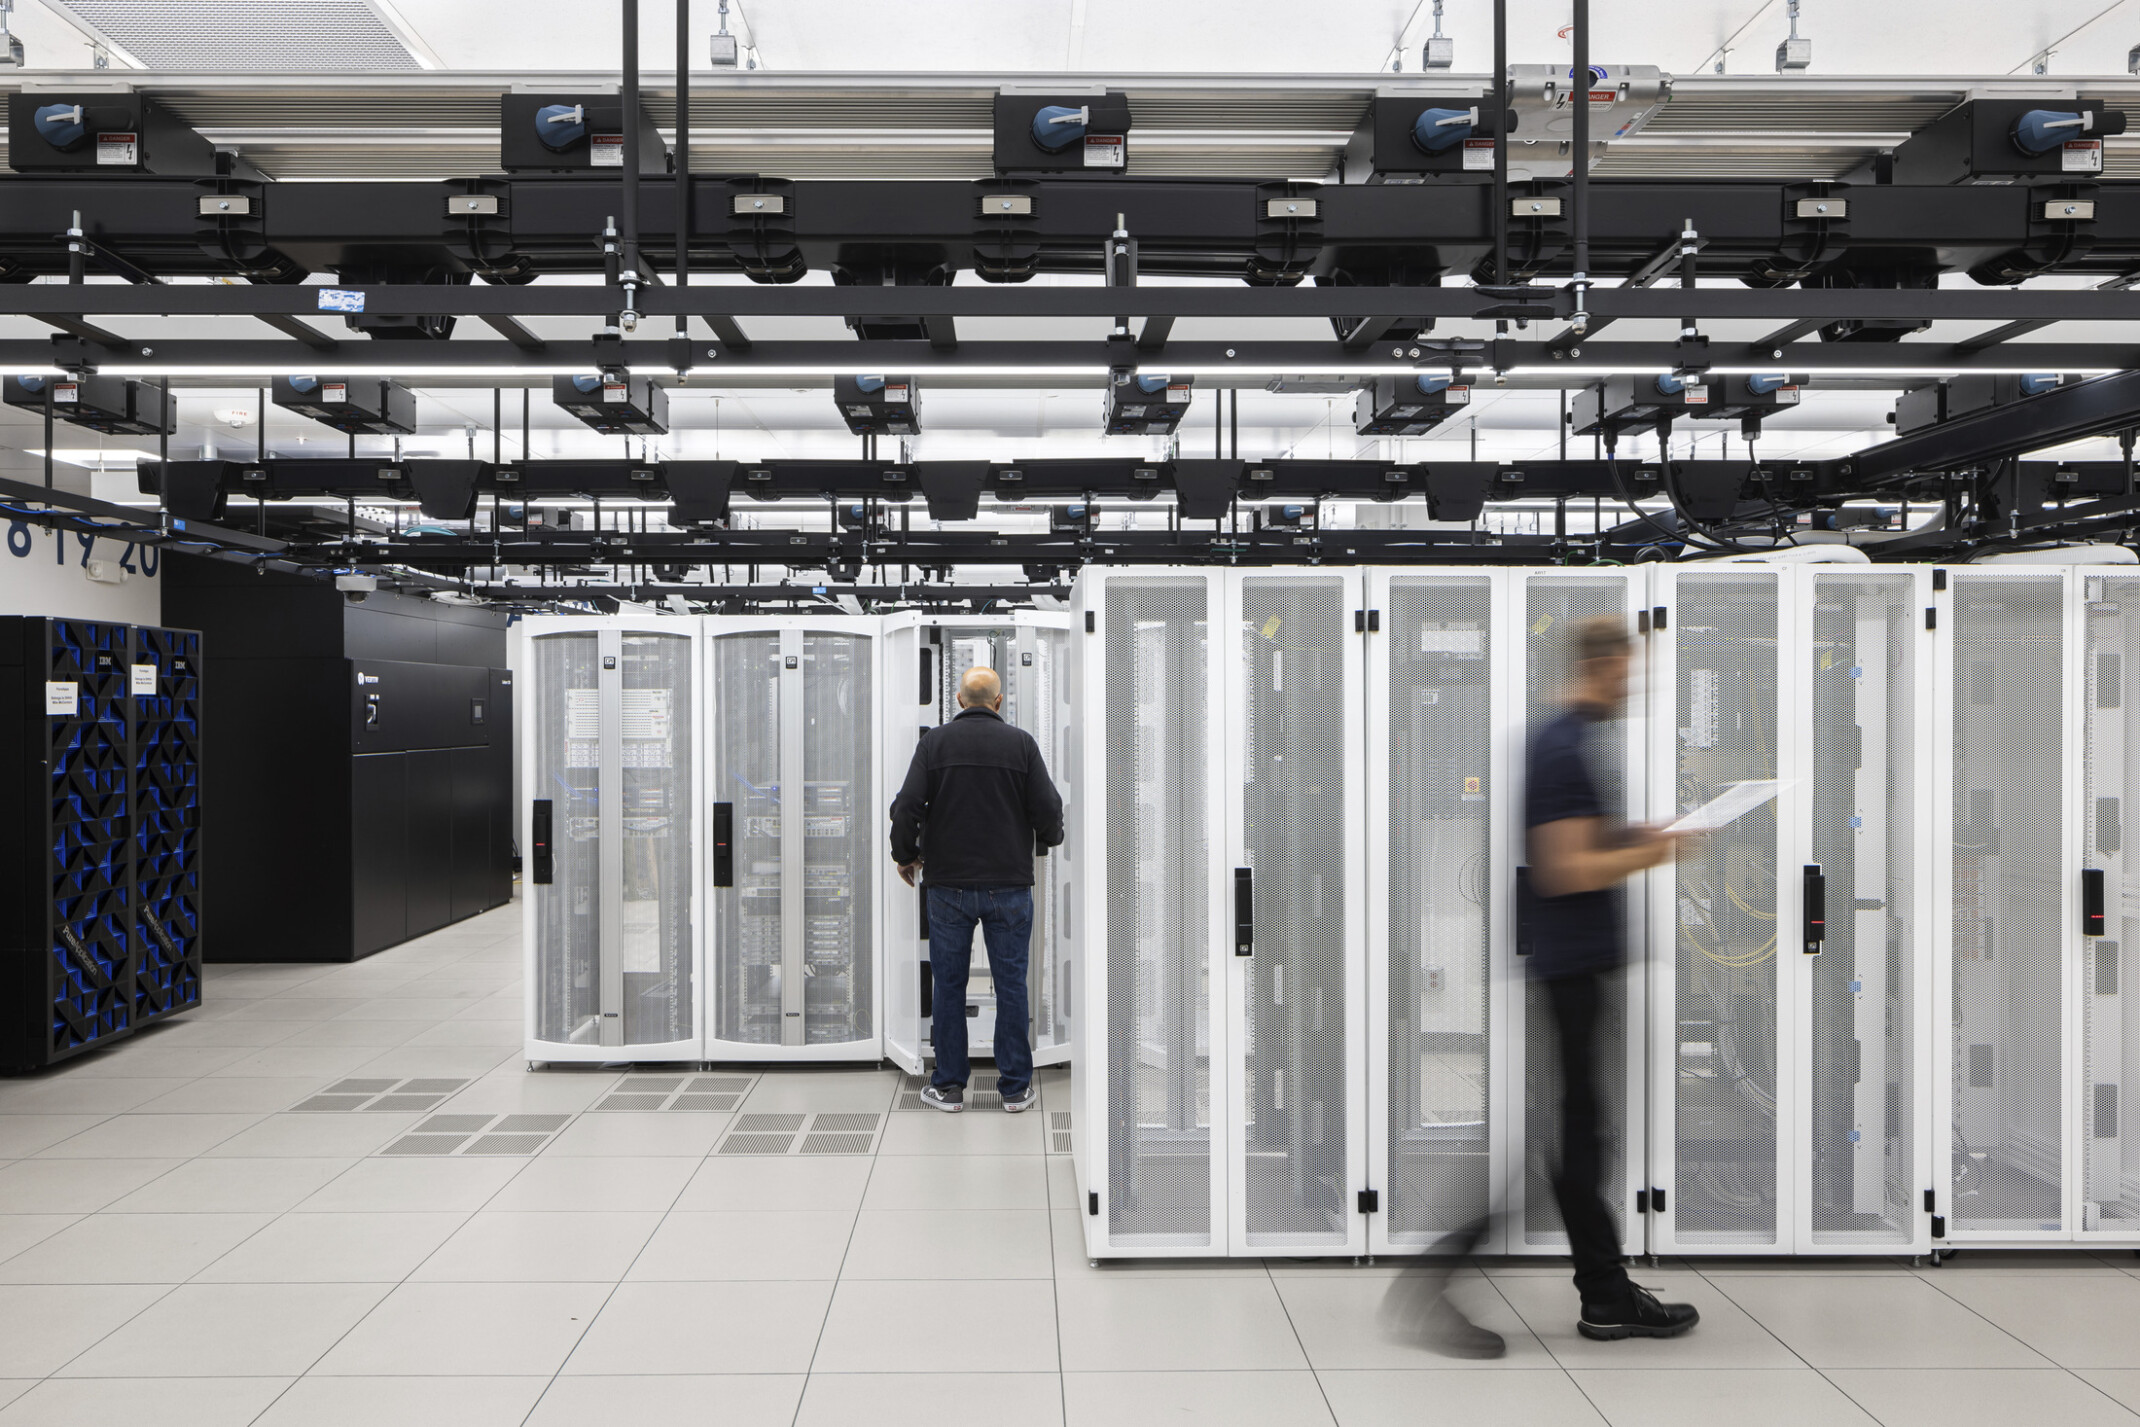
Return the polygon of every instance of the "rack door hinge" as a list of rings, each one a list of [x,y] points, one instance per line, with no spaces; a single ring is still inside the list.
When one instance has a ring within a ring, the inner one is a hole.
[[[1357,1194],[1357,1212],[1364,1215],[1379,1212],[1379,1191],[1372,1189],[1360,1189]]]

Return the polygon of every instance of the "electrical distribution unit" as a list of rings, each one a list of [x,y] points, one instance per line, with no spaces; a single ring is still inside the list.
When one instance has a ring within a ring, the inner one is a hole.
[[[1097,89],[1075,92],[1030,92],[1010,88],[995,94],[993,110],[993,164],[997,172],[1095,173],[1116,176],[1126,171],[1131,113],[1125,92]]]
[[[2128,118],[2123,108],[2109,99],[2084,98],[2069,100],[1978,99],[1965,102],[1894,147],[1890,182],[1922,186],[1974,183],[2005,184],[2027,179],[2098,178],[2105,173],[2105,138],[2125,133]]]
[[[705,1043],[700,1006],[700,858],[721,824],[705,831],[697,812],[704,801],[697,621],[559,616],[529,619],[521,650],[521,779],[528,801],[522,835],[527,982],[526,1055],[531,1063],[702,1059]]]
[[[1611,435],[1623,430],[1652,426],[1661,421],[1706,412],[1711,400],[1708,384],[1676,374],[1617,376],[1574,393],[1571,403],[1571,434],[1585,435],[1602,432]]]
[[[505,93],[500,100],[500,166],[508,173],[597,173],[624,168],[624,133],[628,122],[638,126],[639,169],[642,175],[661,175],[670,172],[672,164],[669,148],[643,107],[628,119],[618,94],[578,94],[556,95]]]
[[[1426,434],[1469,407],[1471,392],[1469,385],[1454,384],[1450,377],[1423,375],[1408,377],[1378,377],[1356,394],[1355,427],[1357,434],[1379,436],[1413,436]]]
[[[553,402],[601,434],[658,435],[668,432],[666,390],[650,377],[613,373],[553,377]]]
[[[886,862],[886,795],[879,778],[875,658],[881,622],[871,617],[707,617],[707,765],[712,813],[706,1044],[708,1059],[878,1061],[882,1056],[878,881]]]
[[[913,435],[918,433],[919,396],[911,378],[903,376],[864,375],[835,377],[833,384],[834,401],[849,430],[856,435]]]
[[[1378,89],[1341,159],[1345,181],[1387,184],[1418,184],[1436,176],[1492,172],[1499,129],[1495,124],[1491,93],[1434,93],[1432,84],[1409,88],[1394,85]]]
[[[1796,407],[1800,404],[1802,379],[1782,374],[1756,374],[1713,377],[1707,381],[1707,404],[1686,414],[1694,419],[1707,420],[1735,419],[1756,421]]]
[[[165,387],[131,379],[95,375],[89,376],[9,376],[0,382],[0,398],[6,406],[41,414],[49,408],[55,420],[107,434],[128,435],[157,435],[175,432],[174,405]]]
[[[1124,368],[1112,372],[1107,394],[1105,433],[1111,435],[1173,434],[1189,409],[1193,393],[1193,378],[1140,373]]]
[[[1005,721],[1032,734],[1065,805],[1065,843],[1036,857],[1027,987],[1035,1065],[1058,1064],[1069,1057],[1077,940],[1069,899],[1082,859],[1068,832],[1078,815],[1071,718],[1073,707],[1068,667],[1072,625],[1067,615],[1019,612],[993,618],[904,614],[885,617],[880,710],[886,816],[922,738],[958,715],[957,688],[968,668],[994,668],[1003,681]],[[933,994],[924,893],[887,874],[883,902],[886,1057],[919,1075],[934,1055],[931,1037]],[[983,1059],[992,1053],[997,1000],[982,938],[975,934],[966,1007],[970,1054]]]
[[[416,400],[413,391],[387,379],[297,375],[274,377],[270,393],[273,404],[349,434],[413,434],[416,429]]]
[[[138,91],[101,92],[18,90],[9,96],[9,166],[17,172],[140,173],[177,177],[213,177],[220,171],[214,146],[170,113],[155,99]]]
[[[33,1070],[112,1043],[146,1024],[201,1004],[200,739],[200,636],[192,632],[63,619],[0,617],[0,733],[18,754],[0,790],[0,898],[13,910],[0,949],[8,969],[5,1020],[0,1022],[0,1069]]]
[[[1891,419],[1899,436],[1925,430],[1951,420],[2053,390],[2067,380],[2056,373],[1991,373],[1958,375],[1905,391],[1898,399]]]

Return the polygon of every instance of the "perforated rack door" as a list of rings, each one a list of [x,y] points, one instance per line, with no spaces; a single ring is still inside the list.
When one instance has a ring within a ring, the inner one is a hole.
[[[784,823],[785,857],[800,862],[804,875],[799,905],[789,908],[790,930],[800,932],[802,1044],[813,1046],[862,1046],[876,1040],[876,954],[873,882],[882,853],[879,832],[882,805],[875,792],[874,636],[859,627],[800,630],[801,669],[786,689],[795,705],[787,732],[801,749],[801,804],[783,793],[784,812],[803,818],[800,829]]]
[[[937,723],[935,653],[923,654],[928,639],[922,616],[909,612],[884,616],[878,638],[880,676],[877,680],[884,815],[876,826],[880,833],[888,826],[890,804],[902,787],[923,732]],[[883,1041],[886,1057],[912,1075],[922,1073],[929,1030],[921,984],[928,975],[928,947],[922,932],[919,889],[908,887],[888,862],[883,869],[878,900]]]
[[[526,849],[530,985],[529,1056],[538,1059],[564,1047],[589,1048],[602,1046],[603,916],[602,736],[599,636],[592,621],[562,621],[557,633],[547,621],[531,621],[526,647],[533,672],[521,681],[519,705],[526,763],[525,796],[549,817],[548,857],[543,857],[541,819],[531,812]]]
[[[49,937],[46,950],[50,995],[48,1059],[54,1062],[128,1034],[134,1027],[130,721],[128,626],[58,619],[46,621],[45,689],[53,701],[44,720],[47,785],[46,829]],[[69,687],[73,690],[73,713],[57,712]]]
[[[1488,1219],[1498,1197],[1502,1069],[1498,1028],[1506,1013],[1494,951],[1507,917],[1498,895],[1509,793],[1510,735],[1499,624],[1507,577],[1499,573],[1423,574],[1369,571],[1367,590],[1367,760],[1377,775],[1366,780],[1369,1132],[1368,1183],[1380,1200],[1369,1222],[1371,1252],[1414,1252]],[[1488,1254],[1503,1251],[1497,1223],[1474,1246]]]
[[[2133,722],[2140,714],[2140,573],[2113,574],[2084,571],[2085,650],[2080,686],[2083,724],[2082,867],[2101,873],[2103,913],[2100,935],[2080,937],[2079,996],[2080,1070],[2075,1086],[2079,1098],[2081,1235],[2128,1239],[2140,1234],[2140,1130],[2128,1133],[2140,1095],[2140,991],[2128,985],[2135,951],[2140,949],[2140,874],[2124,860],[2124,834],[2140,793],[2140,741]]]
[[[1035,736],[1048,772],[1064,804],[1065,842],[1040,859],[1036,868],[1035,911],[1031,996],[1036,1064],[1058,1063],[1069,1058],[1075,997],[1071,987],[1081,920],[1075,912],[1076,882],[1082,872],[1082,850],[1071,836],[1082,791],[1069,771],[1074,711],[1068,668],[1071,632],[1060,615],[1021,615],[1016,666],[1012,678],[1022,692],[1019,723]]]
[[[1648,625],[1649,585],[1646,572],[1521,572],[1513,574],[1504,642],[1519,722],[1511,762],[1505,868],[1499,883],[1512,922],[1504,966],[1512,997],[1506,1041],[1509,1091],[1503,1107],[1508,1133],[1504,1182],[1509,1203],[1509,1254],[1565,1254],[1568,1244],[1553,1184],[1561,1149],[1562,1072],[1556,1027],[1545,985],[1530,974],[1527,932],[1521,925],[1528,852],[1522,809],[1524,769],[1531,741],[1568,707],[1572,632],[1586,620],[1607,617],[1623,620],[1631,635]],[[1646,1185],[1644,1029],[1628,1008],[1642,1006],[1645,972],[1641,957],[1602,982],[1603,1001],[1594,1040],[1604,1201],[1626,1250],[1638,1251],[1645,1228],[1633,1209],[1638,1188]],[[1647,805],[1643,774],[1646,751],[1640,730],[1654,682],[1644,640],[1638,639],[1636,668],[1626,717],[1595,725],[1587,740],[1588,763],[1613,821],[1640,820]],[[1646,916],[1638,888],[1622,893],[1620,922],[1625,947],[1638,947]]]
[[[1946,1136],[1951,1152],[1940,1198],[1951,1207],[1948,1236],[2024,1240],[2067,1237],[2069,1165],[2066,992],[2077,863],[2066,807],[2071,632],[2067,578],[2062,571],[1953,570],[1950,660],[1952,736],[1951,903]]]
[[[688,626],[677,633],[623,627],[617,631],[617,727],[611,738],[617,750],[616,876],[604,882],[616,889],[613,946],[622,1045],[640,1047],[683,1044],[697,1037],[694,916],[696,753],[694,638]]]
[[[132,988],[137,1024],[200,1005],[202,950],[200,840],[201,752],[201,635],[193,631],[137,627],[133,633],[128,684],[132,711],[132,847],[134,867],[134,969]]]
[[[785,955],[785,905],[781,794],[786,736],[781,693],[781,635],[776,629],[727,629],[715,623],[709,641],[712,802],[730,807],[732,816],[732,880],[711,888],[714,1040],[738,1045],[772,1047],[782,1044]]]
[[[1364,652],[1354,613],[1365,605],[1359,573],[1285,573],[1229,575],[1220,649],[1233,721],[1224,763],[1231,802],[1226,848],[1235,877],[1235,949],[1229,979],[1227,1085],[1235,1157],[1229,1169],[1233,1252],[1363,1253],[1367,1231],[1356,1194],[1365,1184],[1365,1111],[1364,836]],[[1240,927],[1245,913],[1253,922],[1245,944]]]
[[[1666,1208],[1651,1215],[1651,1243],[1661,1250],[1787,1251],[1793,1244],[1791,1184],[1780,1163],[1786,1151],[1795,1020],[1779,961],[1797,948],[1793,919],[1800,863],[1790,862],[1789,791],[1681,849],[1675,863],[1652,876],[1651,952],[1662,973],[1652,992],[1652,1186],[1666,1189]],[[1780,653],[1789,636],[1782,589],[1789,571],[1730,565],[1657,576],[1657,600],[1670,611],[1652,674],[1653,793],[1669,818],[1694,811],[1736,783],[1781,778],[1800,729],[1784,721]]]
[[[1216,859],[1224,817],[1224,693],[1214,665],[1221,631],[1218,577],[1198,570],[1087,574],[1079,599],[1094,623],[1080,650],[1088,715],[1084,733],[1098,884],[1088,898],[1085,1003],[1094,1013],[1079,1018],[1080,1120],[1084,1122],[1088,1249],[1097,1257],[1226,1253],[1224,1094],[1214,1087],[1216,1057],[1224,1055],[1225,960]]]
[[[1786,650],[1787,704],[1810,731],[1799,758],[1808,864],[1821,868],[1825,922],[1817,954],[1807,954],[1802,928],[1784,938],[1783,958],[1797,966],[1803,1061],[1792,1168],[1801,1202],[1799,1250],[1812,1253],[1907,1252],[1929,1245],[1925,1159],[1932,924],[1930,780],[1946,761],[1933,736],[1932,634],[1924,616],[1932,597],[1925,571],[1795,570],[1802,638]]]

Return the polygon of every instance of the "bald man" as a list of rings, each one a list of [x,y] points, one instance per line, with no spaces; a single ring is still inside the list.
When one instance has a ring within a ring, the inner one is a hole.
[[[1001,719],[1002,684],[994,670],[977,666],[966,671],[958,690],[959,715],[923,736],[891,811],[891,852],[908,886],[921,874],[928,917],[933,988],[934,1071],[920,1098],[948,1114],[962,1111],[970,1067],[965,1005],[974,930],[982,931],[996,994],[994,1051],[1004,1109],[1019,1114],[1034,1105],[1027,979],[1035,857],[1063,840],[1062,803],[1033,736]]]

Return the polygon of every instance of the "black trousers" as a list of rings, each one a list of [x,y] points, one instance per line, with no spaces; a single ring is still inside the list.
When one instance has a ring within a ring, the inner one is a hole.
[[[1604,1005],[1604,973],[1589,972],[1550,978],[1543,982],[1557,1026],[1562,1079],[1561,1154],[1552,1178],[1574,1265],[1574,1281],[1584,1303],[1612,1303],[1626,1297],[1629,1283],[1615,1221],[1601,1193],[1604,1170],[1598,1091],[1597,1029]]]

